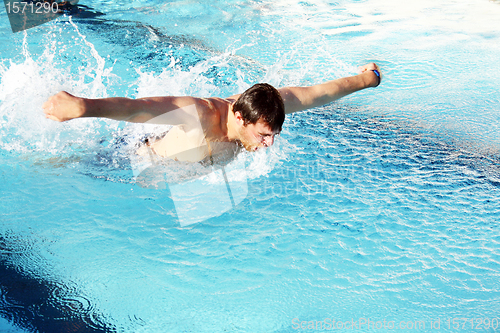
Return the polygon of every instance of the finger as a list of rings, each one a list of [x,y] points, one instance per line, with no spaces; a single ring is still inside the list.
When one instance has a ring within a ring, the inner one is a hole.
[[[61,120],[55,116],[48,114],[47,113],[46,118],[54,121],[61,122]]]
[[[359,72],[362,73],[363,73],[369,70],[376,69],[373,67],[373,63],[369,63],[371,64],[367,64],[359,67]]]
[[[52,96],[47,99],[47,100],[42,106],[43,109],[46,114],[48,111],[53,109],[53,96]]]

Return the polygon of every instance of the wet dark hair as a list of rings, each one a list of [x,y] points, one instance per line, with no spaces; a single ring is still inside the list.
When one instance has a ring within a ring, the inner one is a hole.
[[[280,132],[285,118],[285,112],[283,99],[277,89],[266,83],[258,83],[246,90],[238,99],[233,106],[233,112],[240,112],[244,121],[244,125],[253,124],[257,123],[258,120],[262,118],[264,122],[270,126],[272,131],[276,131]]]

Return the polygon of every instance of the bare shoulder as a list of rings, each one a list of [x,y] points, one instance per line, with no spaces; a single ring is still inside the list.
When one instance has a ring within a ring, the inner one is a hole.
[[[203,98],[203,109],[202,124],[207,127],[204,128],[208,129],[207,133],[211,140],[219,141],[225,136],[224,131],[222,127],[223,119],[225,120],[233,102],[231,99],[227,98],[212,97],[210,98]]]
[[[202,99],[203,103],[204,103],[204,107],[208,109],[207,111],[219,114],[226,111],[234,102],[235,101],[231,98],[227,98],[211,97],[210,98],[206,98]]]

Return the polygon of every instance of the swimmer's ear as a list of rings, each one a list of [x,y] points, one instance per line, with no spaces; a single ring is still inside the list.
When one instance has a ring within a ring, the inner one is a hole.
[[[237,120],[238,125],[243,126],[244,124],[244,120],[240,112],[238,111],[237,110],[234,114],[235,116],[236,122]]]

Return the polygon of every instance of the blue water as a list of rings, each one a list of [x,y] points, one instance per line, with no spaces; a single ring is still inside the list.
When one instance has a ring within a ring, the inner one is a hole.
[[[24,32],[12,34],[5,12],[0,12],[0,269],[0,330],[49,332],[72,331],[135,332],[272,332],[325,331],[331,320],[360,323],[363,319],[396,324],[362,326],[360,332],[409,331],[396,325],[421,322],[426,324],[411,331],[455,331],[453,318],[474,319],[474,330],[462,319],[458,330],[491,332],[500,312],[500,77],[498,69],[500,50],[499,1],[397,3],[387,0],[344,2],[234,1],[199,3],[187,1],[79,2],[89,8],[70,18],[66,16]],[[175,95],[228,96],[263,81],[279,86],[312,84],[356,73],[356,67],[373,60],[381,66],[385,77],[380,87],[359,92],[330,105],[289,116],[275,146],[265,151],[246,155],[248,195],[236,208],[201,223],[180,227],[169,189],[145,189],[135,185],[127,151],[146,133],[162,129],[97,119],[57,123],[44,119],[40,106],[52,94],[63,89],[86,97]]]

